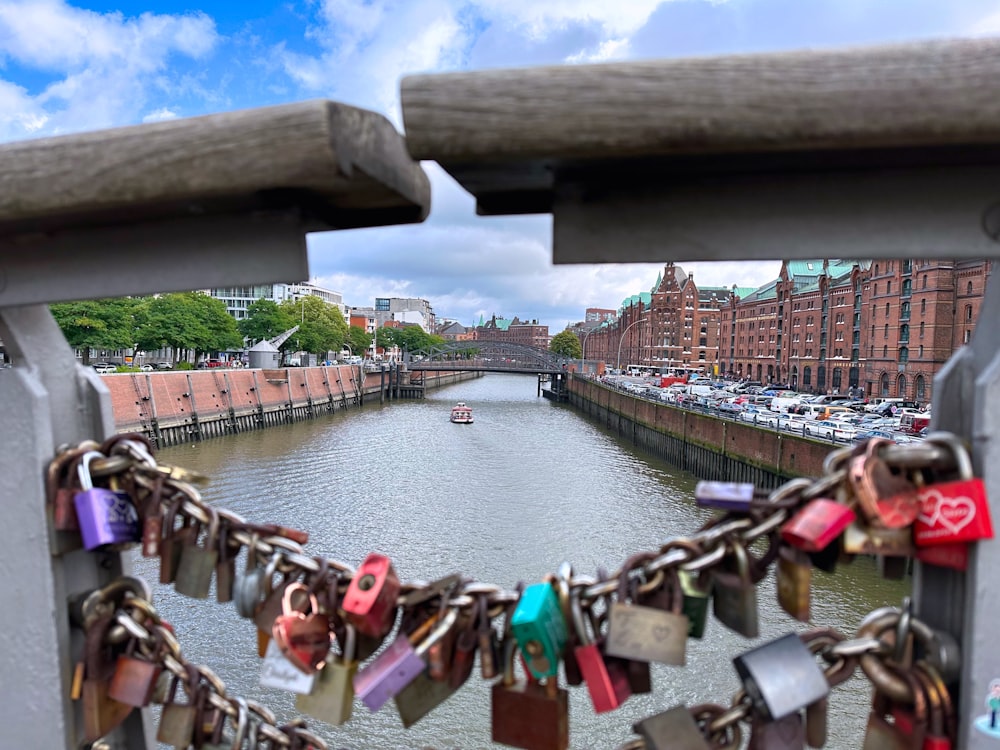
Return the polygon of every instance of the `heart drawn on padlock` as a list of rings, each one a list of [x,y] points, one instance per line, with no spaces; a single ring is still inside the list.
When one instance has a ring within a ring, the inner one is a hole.
[[[940,525],[955,535],[975,520],[977,509],[975,503],[971,498],[963,496],[955,497],[945,497],[937,490],[929,489],[921,493],[922,510],[920,516],[920,520],[929,525]],[[930,508],[934,509],[928,517],[926,510]]]
[[[276,617],[272,627],[272,634],[275,642],[285,657],[294,667],[307,674],[314,674],[324,666],[330,648],[331,634],[330,624],[326,614],[320,612],[317,600],[302,583],[296,583],[287,587],[284,593],[282,605],[282,614]],[[297,593],[305,594],[304,602],[309,605],[309,615],[295,607],[292,597]]]

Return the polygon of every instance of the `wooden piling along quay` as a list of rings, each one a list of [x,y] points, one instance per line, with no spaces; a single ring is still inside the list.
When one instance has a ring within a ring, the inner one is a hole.
[[[552,213],[554,263],[861,258],[910,260],[1000,256],[1000,42],[995,39],[972,39],[862,48],[410,76],[402,81],[402,106],[409,150],[416,158],[436,161],[475,197],[480,215]],[[915,581],[916,614],[962,642],[959,748],[987,750],[995,740],[971,728],[991,683],[1000,673],[991,631],[1000,616],[1000,542],[978,544],[967,574],[917,563]],[[1000,329],[979,325],[970,345],[954,356],[934,384],[934,428],[956,433],[971,443],[977,474],[985,478],[995,518],[1000,510],[1000,409]],[[1000,281],[988,287],[980,321],[1000,320]]]

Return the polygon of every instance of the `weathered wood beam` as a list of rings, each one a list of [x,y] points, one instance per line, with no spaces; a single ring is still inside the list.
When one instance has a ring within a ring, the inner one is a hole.
[[[846,257],[927,257],[1000,254],[1000,39],[974,39],[862,48],[410,76],[402,81],[402,103],[408,148],[415,158],[436,160],[476,197],[479,214],[553,213],[553,256],[556,263]]]
[[[421,221],[429,214],[429,181],[389,121],[377,114],[334,102],[312,101],[0,145],[0,238],[19,234],[202,216],[235,215],[251,211],[295,208],[316,228],[341,228]]]

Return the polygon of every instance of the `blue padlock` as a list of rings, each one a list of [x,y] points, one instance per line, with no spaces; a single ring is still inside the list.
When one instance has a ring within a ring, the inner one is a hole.
[[[560,607],[556,593],[550,583],[544,582],[528,586],[523,592],[511,618],[511,628],[520,647],[528,669],[536,679],[557,675],[560,659],[568,641],[568,628]]]
[[[99,451],[89,451],[82,456],[78,471],[79,480],[82,490],[74,495],[74,505],[77,513],[84,549],[91,550],[110,544],[126,544],[140,541],[141,537],[137,511],[128,494],[122,491],[94,487],[90,473],[90,462],[95,458],[105,458]]]

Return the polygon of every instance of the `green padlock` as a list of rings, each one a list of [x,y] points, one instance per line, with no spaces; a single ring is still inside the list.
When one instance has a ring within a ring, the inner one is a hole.
[[[711,597],[711,579],[707,576],[703,576],[678,568],[678,574],[683,595],[682,612],[688,617],[689,623],[688,636],[694,638],[702,638],[704,634],[708,615],[709,604]],[[699,579],[707,580],[705,584],[701,583]]]
[[[520,647],[529,671],[537,680],[557,675],[561,656],[566,646],[568,638],[567,624],[562,614],[557,595],[551,583],[545,582],[528,586],[521,596],[511,619],[511,628]]]

